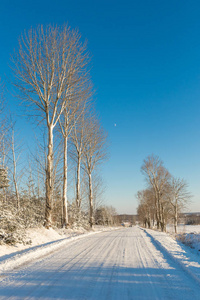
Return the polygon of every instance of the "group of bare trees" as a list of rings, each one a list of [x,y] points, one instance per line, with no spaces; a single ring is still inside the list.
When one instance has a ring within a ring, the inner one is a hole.
[[[95,216],[96,224],[101,225],[111,226],[117,223],[116,220],[117,213],[114,207],[110,206],[101,206],[97,208],[95,212]]]
[[[137,196],[139,203],[138,210],[137,208],[138,215],[141,221],[145,227],[150,227],[155,226],[163,231],[167,230],[166,229],[167,222],[172,219],[174,224],[174,229],[176,233],[177,231],[178,218],[181,212],[189,201],[191,197],[190,193],[188,191],[188,186],[185,180],[183,179],[173,177],[165,167],[161,159],[158,156],[152,155],[145,159],[141,168],[141,171],[145,178],[147,185],[146,189],[138,192]]]
[[[19,93],[27,113],[37,125],[40,130],[36,130],[43,133],[43,146],[38,145],[38,152],[34,154],[35,161],[31,164],[35,167],[26,168],[29,172],[27,190],[23,184],[24,193],[38,201],[44,209],[44,227],[49,228],[54,223],[59,223],[63,227],[68,227],[70,222],[69,217],[73,206],[77,215],[76,220],[80,221],[82,217],[82,201],[87,199],[88,213],[84,212],[91,227],[94,223],[94,209],[95,193],[93,185],[93,180],[96,175],[99,164],[105,160],[107,151],[107,137],[94,111],[94,105],[92,100],[93,88],[89,73],[89,55],[86,48],[86,43],[82,42],[81,37],[77,30],[73,30],[67,26],[60,27],[54,26],[40,26],[36,29],[32,29],[21,37],[18,49],[13,56],[14,85]],[[15,150],[14,131],[11,129],[10,139],[13,176],[11,180],[16,200],[16,210],[21,209],[23,194],[19,189],[17,178],[17,160]],[[6,167],[1,157],[0,179],[1,189],[9,189],[6,174]],[[68,203],[69,185],[74,187],[73,205]],[[2,138],[6,128],[2,129]],[[70,184],[68,179],[70,169]]]

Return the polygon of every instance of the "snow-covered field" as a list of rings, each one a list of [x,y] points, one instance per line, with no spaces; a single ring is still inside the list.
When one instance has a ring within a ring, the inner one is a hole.
[[[177,241],[178,240],[187,246],[197,251],[200,251],[200,225],[178,225],[178,229],[177,232],[178,232],[175,236],[173,226],[167,226],[167,232],[168,232],[176,237]]]
[[[145,230],[136,226],[132,228],[124,228],[116,230],[103,232],[97,234],[83,235],[74,240],[70,239],[66,242],[60,241],[59,247],[50,253],[34,258],[30,261],[11,271],[12,270],[1,273],[0,290],[0,299],[92,299],[96,300],[103,299],[123,300],[134,299],[180,299],[184,300],[189,299],[200,299],[200,269],[199,256],[191,251],[191,249],[179,243],[171,236],[165,233],[158,232],[151,230]]]
[[[199,233],[200,235],[200,225],[189,225],[179,224],[177,229],[177,233],[181,233],[179,234],[186,233],[197,233],[197,234]],[[173,225],[168,225],[167,228],[167,232],[172,233],[174,233],[174,229]]]

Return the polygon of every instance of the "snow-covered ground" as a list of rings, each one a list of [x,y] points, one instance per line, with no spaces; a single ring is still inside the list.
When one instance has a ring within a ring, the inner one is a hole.
[[[32,261],[8,272],[1,273],[0,290],[0,299],[85,299],[90,300],[109,299],[121,300],[136,299],[180,299],[184,300],[189,299],[200,299],[200,271],[199,257],[191,252],[189,248],[185,247],[167,234],[150,230],[146,230],[136,227],[103,232],[97,234],[83,235],[75,240],[70,239],[67,243],[62,242],[56,251],[42,257],[33,258]]]
[[[200,225],[184,225],[180,224],[179,226],[178,224],[178,228],[177,232],[178,232],[175,236],[173,226],[167,226],[167,232],[168,232],[176,237],[176,239],[184,244],[197,251],[200,251]]]
[[[177,229],[177,233],[181,233],[179,234],[186,233],[199,233],[200,235],[200,225],[189,225],[179,224]],[[173,225],[168,225],[167,228],[167,232],[172,233],[174,233],[174,229]]]
[[[176,239],[169,235],[165,233],[157,231],[147,229],[143,229],[148,235],[151,238],[152,242],[156,244],[161,251],[166,253],[170,258],[180,265],[183,270],[184,271],[190,274],[199,284],[200,286],[200,262],[199,264],[200,258],[198,251],[194,251],[189,247],[178,241]],[[200,300],[200,296],[199,294],[199,298]]]
[[[82,228],[72,229],[67,229],[55,230],[51,228],[47,230],[43,227],[39,228],[27,229],[26,234],[29,238],[31,240],[31,244],[27,245],[20,244],[16,244],[15,246],[4,245],[0,245],[0,272],[6,271],[28,262],[32,260],[48,254],[56,250],[65,245],[65,244],[77,239],[83,238],[84,236],[105,231],[117,230],[117,227],[111,227],[95,226],[90,232]]]

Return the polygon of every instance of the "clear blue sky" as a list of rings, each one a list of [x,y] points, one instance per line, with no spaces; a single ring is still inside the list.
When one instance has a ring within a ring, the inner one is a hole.
[[[160,156],[171,173],[188,181],[193,196],[193,202],[190,206],[191,211],[200,211],[200,5],[200,1],[168,0],[163,1],[137,0],[95,0],[91,1],[75,0],[71,1],[65,0],[41,0],[27,1],[1,0],[0,5],[0,77],[6,81],[10,76],[9,61],[10,55],[17,46],[18,38],[23,31],[41,24],[59,24],[67,23],[73,28],[78,28],[84,38],[88,39],[88,48],[92,55],[92,77],[96,91],[97,107],[103,124],[109,135],[110,143],[110,159],[103,168],[103,173],[107,187],[106,192],[107,204],[111,204],[116,207],[119,213],[134,213],[137,206],[135,195],[137,191],[145,187],[144,179],[139,171],[143,160],[146,156],[153,153]],[[12,110],[16,110],[17,100],[10,97],[10,105]],[[21,132],[26,136],[29,130],[25,130]],[[22,118],[20,125],[26,122]]]

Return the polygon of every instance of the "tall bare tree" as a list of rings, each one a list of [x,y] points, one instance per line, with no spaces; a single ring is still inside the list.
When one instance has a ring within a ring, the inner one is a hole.
[[[170,202],[172,209],[172,217],[174,221],[174,227],[175,233],[177,233],[178,217],[181,211],[183,210],[190,199],[191,198],[191,194],[188,191],[188,186],[187,182],[183,179],[177,178],[172,177],[169,184],[169,188],[167,196]]]
[[[1,80],[0,78],[0,174],[0,178],[3,197],[3,202],[5,202],[7,197],[7,188],[9,185],[9,180],[7,179],[8,173],[8,161],[9,153],[11,148],[10,147],[10,130],[11,128],[9,120],[7,102],[6,103],[5,92],[5,86]]]
[[[81,165],[84,152],[87,142],[87,119],[88,115],[87,114],[87,110],[85,109],[77,121],[78,122],[74,122],[74,124],[71,136],[72,144],[71,158],[75,161],[76,167],[76,175],[75,194],[75,199],[77,210],[80,210],[81,204]]]
[[[165,230],[166,224],[166,210],[165,212],[166,207],[165,204],[166,204],[164,196],[166,191],[167,186],[171,175],[170,174],[166,168],[164,167],[163,163],[158,156],[152,155],[150,156],[149,156],[145,159],[141,168],[142,174],[144,174],[146,178],[147,183],[154,189],[155,197],[156,221],[157,219],[157,228],[161,228],[162,231]]]
[[[62,197],[63,205],[63,222],[62,226],[67,228],[68,224],[67,200],[67,182],[68,166],[67,162],[68,148],[68,140],[71,133],[74,128],[77,128],[77,123],[81,124],[79,120],[80,120],[85,110],[87,105],[87,101],[89,98],[91,87],[89,83],[89,77],[87,80],[87,74],[79,72],[79,77],[80,75],[79,81],[77,77],[77,86],[73,86],[73,89],[71,89],[69,97],[67,99],[66,106],[62,115],[59,121],[60,128],[63,138],[63,193]],[[81,59],[81,64],[85,67]]]
[[[20,207],[20,201],[19,190],[17,174],[17,165],[20,155],[17,155],[17,158],[16,155],[15,143],[14,130],[14,126],[12,129],[12,138],[11,143],[12,159],[12,176],[14,187],[16,200],[17,202],[17,207],[18,211]]]
[[[144,226],[150,228],[154,223],[155,204],[155,196],[154,189],[152,188],[148,189],[147,189],[140,191],[138,191],[137,196],[137,198],[139,202],[138,211],[138,215]]]
[[[53,173],[53,159],[54,153],[53,149],[54,131],[55,127],[66,108],[66,102],[69,97],[70,92],[77,83],[77,79],[80,69],[80,65],[77,66],[75,62],[85,50],[85,45],[82,45],[79,33],[66,26],[63,27],[51,26],[44,27],[40,25],[36,30],[32,29],[20,39],[18,51],[13,58],[16,81],[15,85],[19,88],[23,97],[33,108],[37,109],[40,118],[44,120],[47,128],[47,145],[48,149],[47,154],[46,179],[46,201],[45,220],[44,224],[47,229],[51,226],[51,215],[52,205],[53,185],[52,179]]]
[[[86,129],[87,127],[86,137],[87,143],[86,141],[84,152],[84,160],[83,158],[84,169],[88,177],[89,200],[89,207],[90,211],[89,216],[89,222],[91,227],[93,226],[94,222],[94,211],[93,194],[93,190],[92,175],[96,167],[106,159],[107,155],[107,136],[103,130],[103,129],[99,124],[95,116],[94,116],[89,119],[88,118]]]

